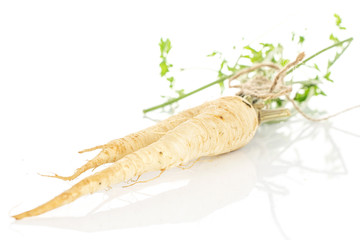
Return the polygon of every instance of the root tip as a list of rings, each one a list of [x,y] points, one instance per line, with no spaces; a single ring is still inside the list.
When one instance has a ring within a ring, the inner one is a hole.
[[[26,217],[24,214],[25,213],[20,213],[22,214],[19,214],[11,216],[13,218],[16,220],[20,220]]]
[[[74,177],[72,176],[67,177],[56,175],[58,174],[50,175],[46,175],[38,173],[40,176],[47,177],[55,178],[60,179],[65,181],[69,181],[74,179]]]

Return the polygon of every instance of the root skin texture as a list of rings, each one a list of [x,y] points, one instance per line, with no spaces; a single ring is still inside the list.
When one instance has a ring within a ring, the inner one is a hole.
[[[205,156],[213,156],[239,149],[250,141],[254,135],[259,123],[256,110],[243,98],[236,96],[229,96],[212,101],[191,109],[169,118],[154,126],[121,139],[110,142],[103,150],[112,151],[107,162],[114,162],[111,166],[84,179],[66,191],[40,206],[29,211],[13,216],[16,220],[27,217],[36,216],[69,203],[80,197],[103,189],[151,171],[163,171],[172,167],[184,165],[190,161]],[[153,132],[167,132],[163,136]],[[126,149],[126,155],[122,152]]]
[[[203,105],[202,105],[186,110],[165,120],[160,122],[155,125],[135,133],[130,134],[122,138],[113,140],[108,143],[104,145],[100,145],[95,147],[79,151],[79,153],[83,153],[93,151],[99,149],[103,149],[99,154],[82,166],[75,171],[72,176],[47,175],[41,175],[43,176],[56,178],[69,181],[73,180],[89,169],[94,169],[104,164],[108,163],[112,163],[120,159],[126,155],[142,148],[156,141],[170,130],[174,128],[180,124],[197,115],[198,115]]]

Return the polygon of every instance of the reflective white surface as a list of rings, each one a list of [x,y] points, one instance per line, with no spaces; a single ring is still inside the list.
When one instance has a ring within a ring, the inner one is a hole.
[[[80,236],[84,233],[92,233],[112,235],[114,230],[126,236],[144,237],[149,234],[159,235],[160,239],[165,239],[169,233],[176,239],[193,236],[214,238],[224,235],[230,238],[241,237],[252,239],[259,239],[269,237],[273,239],[307,239],[324,238],[333,239],[342,238],[355,239],[360,212],[358,206],[360,195],[356,189],[360,178],[359,174],[360,164],[355,149],[360,142],[360,136],[337,127],[337,121],[322,123],[310,123],[300,119],[294,119],[284,123],[262,126],[251,143],[240,150],[214,158],[204,158],[188,170],[174,169],[168,171],[156,180],[124,189],[118,185],[109,190],[82,198],[71,204],[39,217],[12,223],[8,229],[12,234],[25,236],[40,232],[47,236],[54,234],[75,234]],[[38,203],[54,195],[43,192],[56,186],[59,193],[63,188],[54,180],[33,176],[25,176],[16,176],[26,181],[15,185],[25,193],[10,193],[11,200],[18,201],[23,198],[23,206],[15,207],[13,212]],[[144,179],[155,175],[149,173]],[[14,201],[7,206],[14,206]]]
[[[65,2],[57,5],[2,3],[1,16],[8,23],[0,27],[5,36],[1,41],[1,86],[0,92],[1,108],[0,130],[2,199],[0,217],[1,236],[5,239],[59,239],[81,237],[89,239],[197,239],[359,239],[360,206],[360,163],[359,152],[360,140],[359,109],[325,122],[315,123],[296,116],[285,122],[262,125],[252,141],[242,149],[218,157],[204,158],[189,169],[171,169],[154,181],[123,189],[121,184],[111,189],[81,198],[72,203],[40,216],[15,222],[10,215],[35,207],[70,187],[73,183],[42,177],[36,173],[69,174],[96,153],[77,155],[78,150],[100,144],[153,124],[152,120],[142,117],[141,109],[157,103],[166,87],[158,77],[158,55],[157,42],[161,36],[173,38],[175,61],[191,64],[222,45],[230,45],[242,36],[254,39],[274,26],[274,32],[281,32],[282,27],[292,29],[281,18],[291,19],[295,27],[303,22],[321,21],[321,16],[338,12],[355,38],[354,42],[334,68],[335,84],[327,86],[329,96],[314,101],[311,108],[332,113],[360,102],[358,97],[359,81],[356,63],[360,52],[356,29],[360,22],[350,3],[330,3],[326,6],[305,3],[297,8],[286,2],[251,4],[232,1],[218,6],[214,3],[171,5],[166,23],[160,28],[164,3],[143,3],[129,5],[110,2],[105,4]],[[182,108],[200,103],[204,100],[218,96],[219,92],[217,88],[183,102]],[[186,87],[191,90],[193,85],[214,77],[212,72],[190,72],[194,78]],[[266,22],[251,18],[248,10],[263,5],[262,13]],[[148,118],[162,118],[167,115],[152,113]],[[149,179],[158,173],[150,173],[141,178]],[[212,18],[217,11],[221,13],[217,19]],[[188,54],[195,54],[194,59],[187,59]],[[314,49],[324,46],[316,42]],[[214,31],[222,25],[224,31]],[[196,65],[205,66],[206,61]]]

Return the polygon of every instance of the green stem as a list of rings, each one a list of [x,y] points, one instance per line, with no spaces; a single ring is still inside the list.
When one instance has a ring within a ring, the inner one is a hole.
[[[143,114],[166,106],[174,103],[182,99],[194,94],[207,88],[213,85],[223,82],[227,79],[234,75],[236,73],[234,73],[230,75],[226,75],[212,82],[192,91],[177,98],[172,99],[164,103],[143,110]],[[287,72],[286,74],[288,74],[292,72],[299,67],[303,65],[307,62],[324,52],[328,50],[348,42],[348,44],[342,51],[334,60],[333,63],[337,60],[348,47],[352,41],[353,39],[352,37],[334,44],[323,49],[310,56]]]
[[[299,81],[292,81],[288,82],[291,84],[289,85],[300,84],[304,85],[309,84],[318,84],[322,82],[318,80],[301,80]]]
[[[346,47],[344,47],[340,53],[336,55],[336,56],[332,62],[330,66],[327,67],[330,68],[339,58],[345,51],[349,46],[351,43],[353,39],[354,38],[350,38],[346,40],[348,40],[348,43]]]
[[[157,109],[162,108],[166,106],[176,102],[182,99],[194,94],[211,86],[223,82],[230,77],[234,75],[235,74],[230,74],[232,75],[226,75],[210,83],[203,86],[188,93],[180,96],[180,97],[172,99],[166,102],[143,110],[143,113],[146,113]]]
[[[338,56],[334,59],[333,63],[338,59],[347,48],[353,40],[353,38],[352,37],[334,44],[319,51],[307,58],[303,61],[297,65],[287,72],[287,74],[291,73],[292,72],[299,67],[303,65],[307,62],[324,52],[328,50],[343,44],[343,43],[348,42],[348,44]]]

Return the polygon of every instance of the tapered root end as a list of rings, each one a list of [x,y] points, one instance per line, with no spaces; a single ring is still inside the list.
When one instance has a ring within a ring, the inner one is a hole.
[[[100,145],[98,146],[97,146],[90,148],[82,150],[77,153],[81,153],[79,154],[92,151],[99,149],[102,149],[106,146],[104,145]]]
[[[93,158],[95,159],[90,160],[85,164],[79,168],[70,176],[60,176],[56,174],[52,175],[47,175],[39,174],[39,175],[47,177],[55,178],[60,179],[66,181],[70,181],[75,179],[83,173],[91,169],[95,170],[97,167],[103,164],[108,163],[99,161],[98,157]]]
[[[89,181],[83,181],[79,183],[78,183],[68,190],[60,194],[54,198],[47,202],[37,207],[25,212],[13,216],[11,216],[17,220],[23,219],[24,218],[37,216],[52,210],[69,203],[86,194],[90,193],[89,186]],[[79,190],[82,189],[82,191]]]
[[[16,219],[14,220],[20,220],[24,218],[29,217],[26,213],[27,212],[23,213],[17,215],[11,216]]]
[[[41,176],[55,178],[60,179],[65,181],[69,181],[74,180],[77,176],[78,175],[67,176],[69,177],[60,176],[56,174],[52,175],[48,175],[38,174]]]

